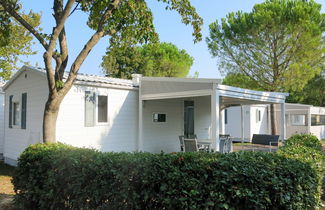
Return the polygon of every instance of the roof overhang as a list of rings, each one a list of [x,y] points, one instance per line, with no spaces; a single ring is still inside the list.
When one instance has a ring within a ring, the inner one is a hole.
[[[162,78],[142,77],[140,80],[140,100],[153,100],[164,99],[181,98],[192,97],[207,96],[216,93],[221,97],[221,101],[222,107],[226,107],[239,105],[252,104],[263,104],[284,103],[286,98],[290,94],[286,93],[274,92],[257,91],[224,85],[221,85],[222,79],[207,79],[185,78]]]

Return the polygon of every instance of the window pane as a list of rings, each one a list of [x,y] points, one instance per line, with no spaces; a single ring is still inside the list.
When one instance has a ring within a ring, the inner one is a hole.
[[[304,115],[293,114],[292,116],[291,114],[291,125],[305,125],[306,119],[305,121],[306,116]]]
[[[154,113],[153,116],[153,122],[166,122],[166,114]]]
[[[13,103],[13,112],[14,110],[13,115],[14,115],[13,118],[13,124],[15,125],[19,125],[20,121],[20,109],[19,104],[20,103],[17,102]]]
[[[224,112],[224,117],[225,119],[224,120],[226,125],[228,122],[228,112],[226,108]]]
[[[98,96],[98,122],[107,122],[107,96]]]
[[[311,115],[311,125],[314,126],[325,125],[325,115]]]

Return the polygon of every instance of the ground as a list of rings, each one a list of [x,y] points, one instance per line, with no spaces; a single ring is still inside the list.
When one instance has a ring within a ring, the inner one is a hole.
[[[0,209],[3,210],[12,210],[16,208],[13,208],[11,203],[12,203],[14,193],[13,186],[11,182],[12,174],[13,176],[14,167],[9,166],[0,161],[0,205]]]

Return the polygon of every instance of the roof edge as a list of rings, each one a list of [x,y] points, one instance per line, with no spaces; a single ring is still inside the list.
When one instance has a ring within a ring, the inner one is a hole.
[[[2,88],[4,92],[17,78],[18,77],[25,71],[32,71],[39,74],[43,76],[46,76],[46,73],[44,72],[39,71],[34,68],[33,68],[25,65],[21,67],[13,76]]]
[[[154,81],[171,82],[186,82],[203,83],[214,83],[221,84],[222,80],[223,79],[218,79],[200,78],[188,78],[170,77],[142,77],[141,76],[140,81]]]

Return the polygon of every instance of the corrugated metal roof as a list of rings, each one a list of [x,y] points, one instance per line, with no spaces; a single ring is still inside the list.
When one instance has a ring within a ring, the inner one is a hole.
[[[77,81],[87,82],[96,83],[109,84],[116,85],[120,85],[124,86],[133,87],[134,86],[132,80],[130,80],[115,78],[107,77],[103,76],[86,74],[78,73],[76,80]],[[27,67],[44,73],[45,75],[46,73],[45,69],[32,67]],[[67,72],[65,72],[64,76],[65,80],[67,78],[69,73]]]

